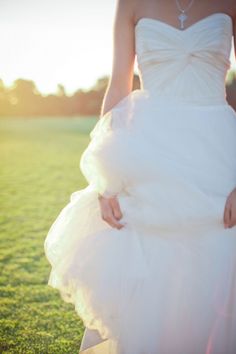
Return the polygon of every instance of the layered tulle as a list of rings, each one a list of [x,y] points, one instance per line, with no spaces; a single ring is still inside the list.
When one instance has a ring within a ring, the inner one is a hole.
[[[86,328],[97,329],[103,339],[110,338],[116,347],[114,353],[124,354],[139,353],[167,353],[190,354],[194,345],[202,354],[210,344],[217,346],[213,354],[222,352],[226,339],[232,354],[233,335],[236,325],[236,310],[234,296],[236,292],[236,229],[223,229],[223,215],[226,198],[235,185],[236,175],[235,153],[236,149],[236,114],[230,106],[224,105],[203,107],[175,105],[167,108],[164,103],[154,104],[154,98],[144,91],[138,89],[121,101],[98,122],[91,133],[91,141],[81,158],[81,168],[89,183],[87,187],[72,194],[69,202],[61,212],[52,226],[45,241],[45,251],[52,267],[48,284],[59,290],[64,300],[73,303]],[[120,203],[123,214],[121,221],[126,226],[119,230],[113,228],[102,219],[98,199],[98,192],[109,195],[116,194]]]

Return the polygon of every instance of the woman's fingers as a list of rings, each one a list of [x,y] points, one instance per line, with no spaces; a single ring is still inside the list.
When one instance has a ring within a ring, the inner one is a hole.
[[[230,225],[231,219],[231,205],[229,200],[227,200],[225,205],[224,214],[224,226],[227,227]]]
[[[120,223],[117,219],[121,219],[119,218],[122,217],[122,215],[121,211],[119,207],[119,203],[118,202],[114,202],[114,198],[109,198],[101,197],[100,195],[99,199],[101,210],[101,215],[103,220],[107,222],[111,226],[118,229],[121,229],[124,225]]]
[[[104,220],[111,226],[118,229],[120,229],[125,225],[123,225],[117,221],[112,212],[108,212],[108,213],[103,214],[103,220]]]
[[[231,209],[231,220],[230,227],[232,227],[236,225],[236,205],[234,204],[232,204]]]
[[[119,220],[123,215],[121,211],[119,201],[118,202],[117,197],[115,197],[110,199],[110,204],[113,210],[113,215],[114,213],[115,218]]]
[[[224,224],[225,228],[236,226],[236,186],[230,193],[227,198],[226,201],[225,206],[223,220],[224,218]]]

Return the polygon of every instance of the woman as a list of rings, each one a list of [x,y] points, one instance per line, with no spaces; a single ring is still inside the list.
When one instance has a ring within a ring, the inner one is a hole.
[[[112,343],[109,353],[118,354],[236,354],[236,179],[236,113],[226,101],[225,78],[230,65],[229,58],[233,34],[236,49],[236,1],[212,1],[134,0],[118,0],[114,25],[114,52],[112,73],[104,100],[100,119],[91,133],[91,141],[81,158],[80,167],[89,184],[85,189],[73,193],[70,200],[51,227],[45,241],[45,253],[52,267],[48,284],[58,289],[64,301],[73,303],[86,328],[80,351],[107,339]],[[141,85],[140,90],[132,91],[133,65],[136,54]]]

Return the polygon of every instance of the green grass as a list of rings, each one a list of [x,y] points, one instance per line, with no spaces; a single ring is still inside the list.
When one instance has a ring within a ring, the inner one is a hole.
[[[89,133],[96,121],[96,117],[86,118],[46,118],[25,119],[21,118],[0,120],[0,214],[0,260],[1,264],[0,281],[0,353],[51,353],[55,354],[66,353],[78,353],[84,329],[82,321],[76,313],[72,304],[65,303],[60,297],[58,291],[47,285],[50,268],[49,264],[45,257],[43,243],[50,226],[60,211],[69,201],[69,197],[72,192],[85,187],[87,183],[79,168],[79,162],[81,154],[89,142]]]

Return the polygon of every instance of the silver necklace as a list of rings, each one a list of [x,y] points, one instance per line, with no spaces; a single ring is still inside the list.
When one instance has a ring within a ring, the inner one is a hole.
[[[176,4],[180,12],[181,12],[179,16],[178,17],[179,21],[180,19],[180,28],[183,29],[184,27],[184,22],[187,18],[188,17],[186,13],[190,8],[193,5],[194,1],[195,0],[191,0],[187,7],[184,9],[182,9],[180,5],[178,0],[174,0],[176,1]]]

